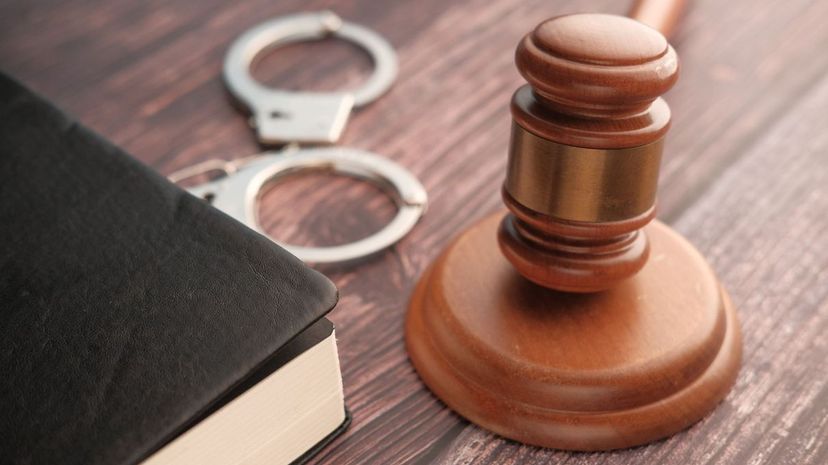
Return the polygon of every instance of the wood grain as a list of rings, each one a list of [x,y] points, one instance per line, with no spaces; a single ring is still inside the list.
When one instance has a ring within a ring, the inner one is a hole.
[[[682,78],[666,97],[674,113],[659,184],[660,217],[673,223],[708,255],[733,297],[743,323],[744,366],[734,391],[713,415],[669,440],[634,450],[595,454],[575,454],[543,450],[502,440],[464,422],[441,405],[419,382],[402,347],[402,323],[406,302],[417,277],[453,235],[500,205],[499,188],[504,176],[509,125],[508,98],[522,80],[512,65],[514,46],[529,29],[545,17],[574,12],[624,13],[627,4],[607,0],[411,2],[260,0],[243,1],[10,0],[0,3],[0,65],[163,174],[207,158],[241,156],[259,151],[245,120],[228,104],[219,76],[222,56],[234,36],[268,16],[328,7],[385,35],[399,51],[401,76],[388,96],[354,115],[342,143],[387,155],[417,173],[429,191],[432,206],[420,226],[393,250],[356,268],[327,271],[341,289],[342,301],[331,317],[337,323],[348,404],[356,417],[350,431],[315,458],[314,463],[572,464],[715,463],[824,464],[828,459],[828,344],[828,242],[828,170],[825,107],[828,103],[828,29],[824,25],[828,3],[814,0],[772,2],[699,0],[690,2],[672,42],[682,61]],[[329,243],[376,228],[389,211],[371,189],[342,182],[315,184],[303,181],[276,188],[261,210],[268,229],[291,241]],[[368,59],[343,72],[338,69],[352,58],[350,49],[338,46],[322,59],[308,59],[299,45],[262,61],[259,77],[274,85],[327,87],[356,82]],[[294,204],[312,213],[298,220]]]

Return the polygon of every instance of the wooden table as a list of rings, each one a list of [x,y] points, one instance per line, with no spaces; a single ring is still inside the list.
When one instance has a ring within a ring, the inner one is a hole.
[[[341,0],[330,6],[318,1],[7,0],[0,5],[0,66],[165,175],[202,159],[239,157],[259,151],[246,120],[229,105],[219,76],[224,51],[235,36],[263,19],[290,12],[328,7],[385,35],[398,50],[402,74],[389,95],[353,116],[341,144],[376,151],[406,166],[423,180],[431,198],[430,210],[415,231],[393,250],[353,268],[323,270],[338,284],[343,298],[331,317],[337,325],[347,401],[355,417],[352,427],[312,462],[333,464],[518,463],[629,463],[825,464],[828,460],[828,34],[828,2],[813,0],[772,1],[692,1],[673,42],[682,59],[682,78],[667,98],[675,113],[660,177],[660,218],[672,224],[706,254],[737,304],[744,335],[744,364],[734,390],[715,412],[687,431],[649,446],[608,453],[581,454],[537,449],[502,440],[462,420],[446,408],[422,386],[409,363],[402,342],[402,324],[408,296],[419,275],[452,236],[488,212],[501,208],[499,192],[505,169],[510,94],[522,81],[512,66],[512,52],[519,38],[540,20],[557,14],[590,11],[624,13],[625,2],[598,0],[448,2],[444,0],[397,1]],[[261,212],[268,232],[294,243],[334,244],[372,232],[393,214],[393,205],[372,188],[348,180],[315,175],[286,182],[265,195]],[[257,68],[257,78],[274,85],[320,89],[354,84],[371,69],[369,59],[345,44],[325,43],[290,47],[265,58]]]

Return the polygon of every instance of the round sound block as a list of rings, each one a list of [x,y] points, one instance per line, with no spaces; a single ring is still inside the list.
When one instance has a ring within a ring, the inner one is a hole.
[[[501,255],[496,239],[501,213],[485,219],[454,240],[422,278],[412,297],[406,323],[406,345],[414,366],[427,386],[452,409],[476,424],[513,440],[544,447],[588,451],[630,447],[666,437],[691,425],[710,412],[732,387],[740,365],[741,343],[737,319],[732,304],[704,259],[685,239],[657,220],[644,228],[651,242],[650,259],[639,273],[611,290],[592,294],[565,294],[539,287],[522,278]]]

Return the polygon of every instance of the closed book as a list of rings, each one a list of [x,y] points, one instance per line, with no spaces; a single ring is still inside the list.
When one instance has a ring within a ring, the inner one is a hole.
[[[347,425],[333,326],[323,317],[336,305],[337,291],[331,282],[267,239],[189,194],[79,124],[7,76],[0,75],[0,464],[284,464],[304,460]]]

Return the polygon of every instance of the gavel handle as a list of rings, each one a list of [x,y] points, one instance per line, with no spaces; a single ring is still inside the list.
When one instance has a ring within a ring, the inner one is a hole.
[[[630,17],[651,27],[661,32],[664,36],[669,38],[682,12],[686,0],[635,0],[629,14]]]

